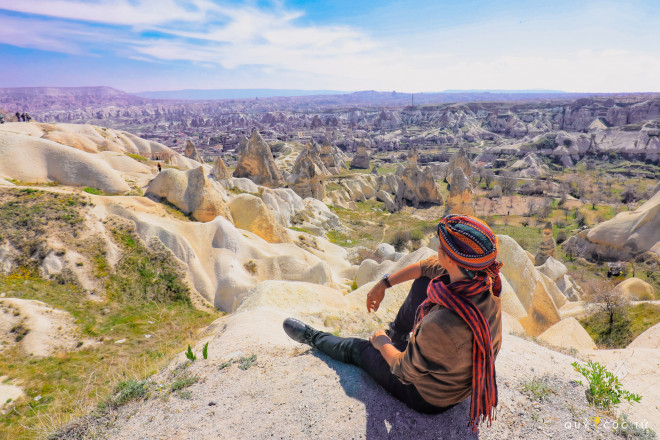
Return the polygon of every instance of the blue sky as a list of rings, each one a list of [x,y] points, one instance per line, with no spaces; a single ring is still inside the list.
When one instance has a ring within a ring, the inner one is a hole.
[[[660,1],[594,1],[586,0],[492,1],[474,0],[452,1],[309,1],[123,0],[0,0],[0,87],[33,86],[81,86],[106,85],[130,92],[195,88],[259,88],[369,90],[419,92],[452,89],[551,89],[578,92],[660,92]]]

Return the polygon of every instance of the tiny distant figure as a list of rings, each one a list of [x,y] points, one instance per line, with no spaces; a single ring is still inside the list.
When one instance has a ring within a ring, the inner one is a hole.
[[[22,113],[21,116],[23,122],[26,122],[27,120],[27,118],[26,113]]]
[[[21,116],[19,112],[16,112],[15,114],[17,122],[21,122]]]
[[[4,122],[4,118],[2,114],[0,114],[0,124],[3,124]]]
[[[29,114],[25,113],[25,122],[30,122],[32,118],[31,118]]]
[[[161,164],[159,163],[157,164],[158,172],[160,173],[162,169]]]

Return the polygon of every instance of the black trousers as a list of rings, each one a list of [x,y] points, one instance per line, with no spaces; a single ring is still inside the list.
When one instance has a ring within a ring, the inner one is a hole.
[[[431,414],[437,414],[445,411],[453,406],[445,407],[438,407],[430,404],[423,399],[414,385],[403,384],[396,376],[391,373],[389,366],[379,351],[374,348],[368,340],[357,338],[341,338],[325,332],[319,332],[313,339],[313,346],[338,361],[358,366],[366,372],[379,384],[393,396],[417,412]],[[426,289],[431,279],[423,276],[415,281],[406,299],[402,305],[392,326],[398,331],[406,333],[412,331],[416,311],[419,304],[426,299]],[[394,342],[394,346],[401,351],[405,350],[407,342]]]

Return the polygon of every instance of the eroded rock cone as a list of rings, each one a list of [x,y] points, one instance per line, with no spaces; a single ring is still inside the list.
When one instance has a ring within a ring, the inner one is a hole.
[[[339,174],[342,170],[346,168],[346,156],[336,147],[331,145],[330,139],[325,138],[320,148],[319,156],[323,164],[331,174]]]
[[[398,185],[395,201],[403,199],[411,201],[415,206],[419,203],[431,203],[442,204],[443,200],[441,193],[429,168],[423,170],[415,163],[409,162],[405,167],[401,166],[397,169],[396,176],[402,181],[403,185]],[[383,190],[387,185],[381,185]]]
[[[326,175],[330,174],[319,157],[318,148],[314,148],[308,143],[305,148],[301,151],[294,164],[289,180],[291,189],[303,198],[312,197],[321,200],[325,197],[324,181]]]
[[[145,194],[164,198],[185,213],[190,215],[200,222],[208,222],[220,215],[233,222],[232,216],[219,190],[213,187],[207,177],[203,165],[193,170],[183,172],[175,169],[165,169],[152,180]]]
[[[448,174],[452,174],[456,168],[461,168],[465,176],[470,176],[472,173],[471,163],[468,156],[467,152],[462,146],[450,159],[448,169]]]
[[[472,187],[468,179],[464,173],[462,167],[457,166],[448,178],[450,184],[450,188],[446,203],[446,214],[456,214],[475,215],[475,209],[473,200],[474,194]]]
[[[542,240],[536,255],[535,256],[535,266],[539,266],[545,263],[548,257],[552,257],[556,259],[556,245],[555,241],[553,237],[553,226],[551,222],[547,222],[544,227],[542,235]]]
[[[231,173],[230,173],[221,157],[218,158],[212,170],[212,174],[213,174],[216,180],[227,179],[231,178]]]
[[[201,156],[199,155],[195,146],[190,140],[188,140],[186,146],[185,152],[184,156],[188,158],[194,160],[198,162],[203,163]]]
[[[365,146],[362,142],[361,144],[357,146],[357,152],[352,161],[351,162],[351,168],[358,169],[368,169],[370,165],[370,158]]]
[[[257,184],[272,188],[279,187],[284,185],[284,180],[280,171],[276,165],[270,147],[255,128],[246,146],[239,151],[237,167],[233,174],[234,177],[243,177],[248,178]]]

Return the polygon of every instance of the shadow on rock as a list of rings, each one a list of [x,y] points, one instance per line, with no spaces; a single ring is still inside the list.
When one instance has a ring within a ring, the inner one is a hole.
[[[366,416],[365,439],[370,440],[414,438],[422,440],[453,439],[478,439],[478,434],[474,433],[468,425],[469,421],[470,402],[469,398],[443,413],[436,415],[428,415],[419,413],[411,409],[390,395],[375,382],[371,377],[358,367],[333,360],[328,356],[315,350],[312,354],[324,362],[336,372],[342,387],[347,395],[364,403],[366,410]]]

